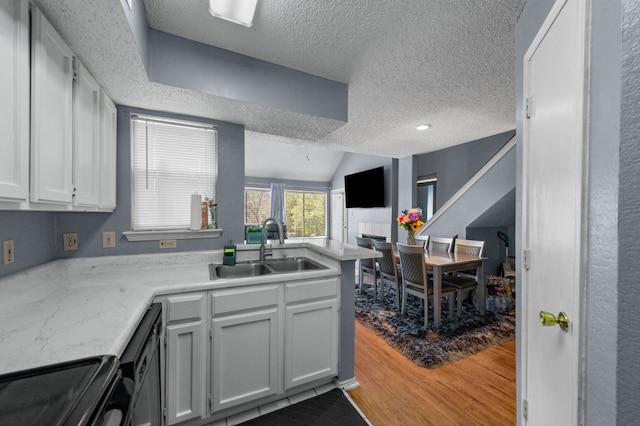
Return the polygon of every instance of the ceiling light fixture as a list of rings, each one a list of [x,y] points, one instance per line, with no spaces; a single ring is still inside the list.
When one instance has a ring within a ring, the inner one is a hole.
[[[253,24],[253,20],[258,0],[209,0],[209,12],[212,16],[226,20],[247,27],[251,27]]]
[[[424,125],[420,125],[416,126],[416,130],[421,131],[426,130],[432,127],[428,124],[422,124]]]

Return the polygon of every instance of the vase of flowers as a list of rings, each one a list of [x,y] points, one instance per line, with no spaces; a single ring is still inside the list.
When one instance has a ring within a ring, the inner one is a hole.
[[[422,210],[419,208],[413,208],[408,210],[403,210],[401,215],[397,217],[398,225],[403,228],[408,232],[407,239],[407,245],[416,245],[415,233],[424,225],[424,221],[422,217]]]

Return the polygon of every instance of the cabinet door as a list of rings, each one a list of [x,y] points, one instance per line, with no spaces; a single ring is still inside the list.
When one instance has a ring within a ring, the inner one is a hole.
[[[229,317],[213,318],[211,349],[212,364],[211,393],[212,412],[231,407],[277,393],[278,353],[278,309],[274,308],[267,310],[240,314]]]
[[[314,380],[337,375],[338,367],[338,337],[337,328],[338,322],[337,299],[327,300],[307,303],[286,307],[285,334],[285,390]]]
[[[29,70],[29,6],[27,0],[8,0],[0,3],[0,67],[0,91],[4,100],[0,103],[0,171],[0,199],[16,201],[24,201],[28,200],[29,182]]]
[[[116,152],[117,138],[116,134],[117,126],[117,111],[115,105],[106,93],[102,90],[101,105],[101,150],[100,173],[100,207],[114,209],[116,206]]]
[[[74,83],[73,112],[73,169],[74,205],[98,207],[100,192],[100,98],[101,90],[99,85],[79,61],[74,60],[76,75]]]
[[[203,392],[206,375],[203,366],[203,353],[205,349],[203,342],[203,321],[187,323],[167,326],[167,382],[166,386],[167,414],[167,423],[170,425],[190,419],[199,418],[204,415],[204,396]]]
[[[72,96],[73,74],[72,64],[73,54],[71,50],[38,9],[34,7],[32,23],[32,55],[31,130],[31,201],[61,203],[71,204],[72,198]]]

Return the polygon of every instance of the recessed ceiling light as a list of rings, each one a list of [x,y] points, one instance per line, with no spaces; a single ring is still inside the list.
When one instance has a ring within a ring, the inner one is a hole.
[[[253,23],[253,20],[258,0],[209,0],[209,12],[212,16],[226,20],[247,27],[251,27]]]
[[[426,130],[432,127],[428,124],[422,124],[424,125],[420,125],[416,126],[416,130],[421,131]]]

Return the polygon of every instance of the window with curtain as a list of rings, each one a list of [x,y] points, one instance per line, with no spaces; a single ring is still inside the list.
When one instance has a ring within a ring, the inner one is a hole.
[[[270,216],[270,191],[266,189],[249,188],[245,188],[245,225],[250,225],[261,224]]]
[[[217,131],[212,125],[138,115],[131,116],[132,164],[132,227],[134,231],[181,229],[188,230],[190,223],[191,195],[197,192],[207,198],[216,199],[217,171]]]
[[[317,192],[285,191],[285,206],[286,220],[289,238],[323,236],[327,236],[326,223],[326,193]]]

